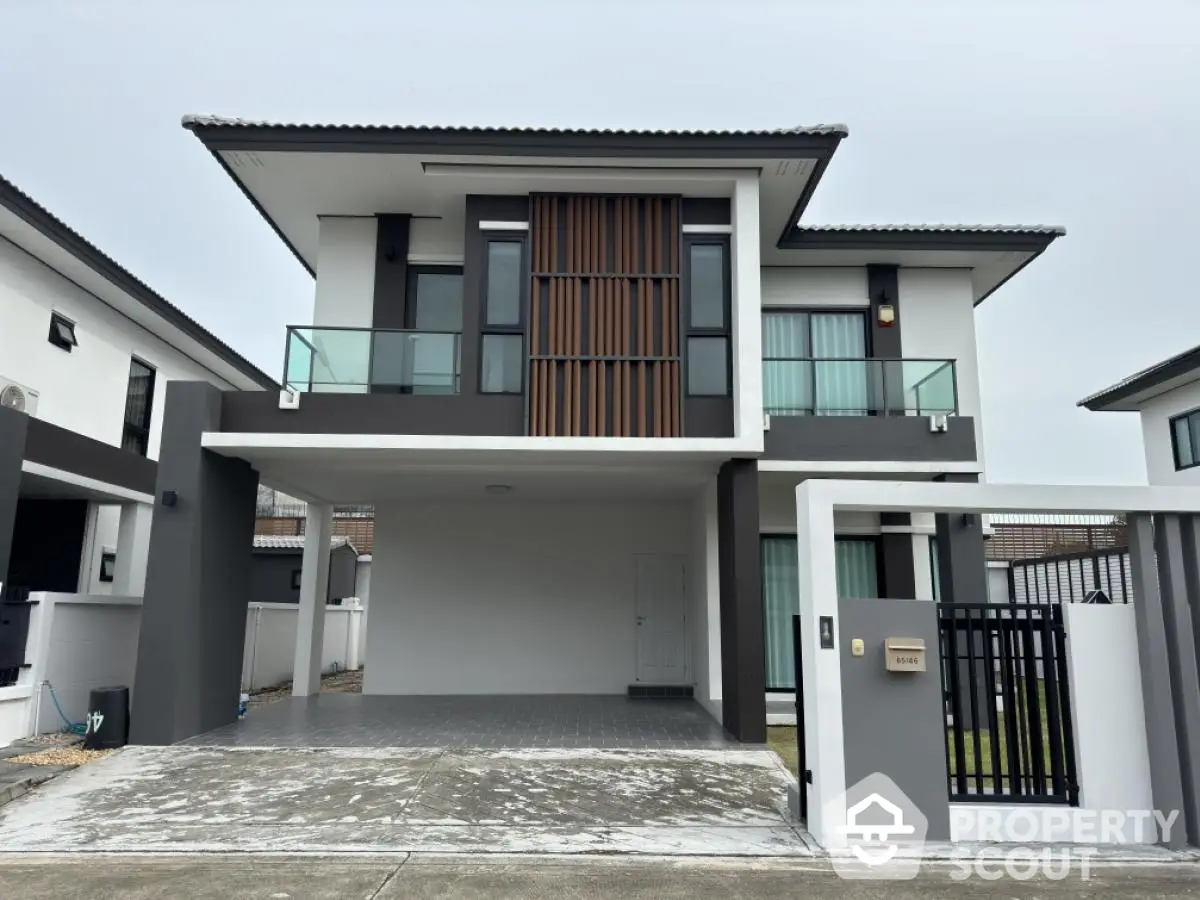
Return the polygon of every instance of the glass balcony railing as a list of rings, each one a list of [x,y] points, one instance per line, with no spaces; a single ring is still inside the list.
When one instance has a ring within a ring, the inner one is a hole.
[[[764,412],[777,416],[894,416],[956,414],[958,410],[955,364],[953,360],[903,359],[861,359],[766,358],[763,363]]]
[[[302,327],[288,326],[284,386],[296,392],[458,394],[460,387],[460,333],[412,330]]]

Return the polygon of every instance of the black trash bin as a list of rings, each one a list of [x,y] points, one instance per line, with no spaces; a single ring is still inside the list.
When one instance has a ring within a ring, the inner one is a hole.
[[[129,724],[129,689],[125,686],[114,686],[95,689],[90,692],[86,733],[84,743],[84,749],[112,749],[125,746],[128,742]]]

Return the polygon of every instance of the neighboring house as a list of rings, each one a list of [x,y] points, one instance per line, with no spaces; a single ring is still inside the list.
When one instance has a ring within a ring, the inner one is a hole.
[[[169,381],[203,382],[220,391],[272,390],[275,382],[6,180],[0,178],[0,575],[6,599],[16,601],[27,591],[137,595],[142,593],[156,474]],[[0,636],[0,644],[21,659],[21,641]],[[7,659],[0,666],[9,669],[21,663]]]
[[[253,574],[253,601],[263,603],[294,603],[299,601],[300,593],[302,556],[304,545],[304,536],[283,536],[255,535],[253,542],[254,557]],[[357,567],[359,555],[353,544],[344,535],[331,538],[327,594],[327,603],[337,603],[346,598],[355,596]]]
[[[162,682],[160,666],[198,609],[210,617],[212,644],[174,677],[177,688],[138,695],[133,727],[140,742],[170,742],[227,721],[243,627],[238,617],[252,584],[227,577],[250,551],[249,522],[259,481],[308,502],[308,561],[322,563],[334,505],[371,504],[376,514],[365,694],[693,692],[697,701],[742,741],[764,740],[768,689],[792,691],[792,617],[798,592],[795,487],[811,477],[976,481],[985,473],[974,310],[1064,233],[1058,228],[996,226],[818,226],[799,223],[846,130],[840,125],[760,131],[625,131],[282,124],[191,116],[185,122],[316,281],[310,318],[279,330],[286,347],[284,391],[236,393],[202,385],[173,385],[166,402],[195,411],[175,419],[159,485],[194,483],[202,445],[212,503],[179,503],[148,578],[142,645],[161,648],[139,659],[139,681]],[[845,596],[933,598],[935,571],[943,599],[984,600],[988,592],[979,517],[846,513],[836,517],[838,583]],[[302,600],[295,690],[316,690],[312,664],[321,579],[313,578]],[[170,574],[186,558],[194,561],[198,577],[182,586]],[[171,711],[199,703],[185,724]]]
[[[1080,401],[1078,405],[1094,411],[1138,412],[1140,416],[1148,482],[1152,485],[1200,485],[1200,347],[1195,347],[1154,365]]]

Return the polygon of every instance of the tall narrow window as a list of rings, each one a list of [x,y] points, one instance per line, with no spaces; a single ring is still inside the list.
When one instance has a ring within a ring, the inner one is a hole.
[[[520,394],[523,390],[525,361],[524,346],[524,301],[527,276],[525,268],[525,240],[507,237],[484,240],[485,264],[483,327],[480,339],[480,392],[487,394],[497,393]]]
[[[150,430],[155,382],[155,370],[134,357],[131,361],[127,390],[122,443],[122,449],[144,456],[148,456]]]
[[[1171,419],[1172,442],[1176,469],[1180,470],[1192,467],[1200,464],[1200,410],[1196,410]]]
[[[373,332],[370,358],[372,391],[417,394],[453,394],[459,392],[461,334],[463,325],[463,276],[461,268],[444,266],[409,266],[405,318],[408,331],[382,330]]]
[[[730,363],[730,321],[731,313],[729,255],[729,241],[723,237],[705,236],[685,239],[685,305],[684,316],[687,332],[686,385],[689,396],[728,396],[731,390]]]
[[[801,602],[797,560],[796,537],[791,535],[769,535],[761,537],[761,555],[764,611],[764,634],[767,689],[773,691],[792,691],[795,687],[792,615],[797,613]],[[873,538],[836,537],[835,542],[835,564],[839,597],[858,598],[875,598],[879,596],[878,575],[878,542]]]

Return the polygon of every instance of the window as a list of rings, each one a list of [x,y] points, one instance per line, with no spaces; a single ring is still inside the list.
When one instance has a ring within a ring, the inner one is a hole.
[[[302,571],[301,569],[293,569],[291,575],[291,586],[292,590],[300,590],[301,585]]]
[[[116,555],[115,551],[110,551],[106,550],[102,552],[99,576],[99,581],[105,583],[110,583],[114,581]]]
[[[1170,420],[1172,444],[1176,471],[1200,465],[1200,410],[1195,410]]]
[[[51,344],[68,352],[78,344],[75,334],[75,323],[61,315],[57,313],[52,313],[48,339]]]
[[[150,429],[155,381],[155,370],[141,361],[135,358],[131,360],[124,420],[122,449],[144,456],[148,455]]]
[[[729,241],[724,237],[703,236],[684,239],[685,276],[686,372],[686,386],[688,396],[729,396],[731,389],[730,356],[730,296]]]
[[[507,236],[503,238],[484,237],[485,268],[483,310],[483,323],[480,348],[480,393],[522,394],[526,360],[524,352],[524,302],[527,277],[525,265],[525,241]]]
[[[517,334],[486,334],[482,336],[481,393],[503,393],[518,394],[522,393],[524,364],[522,336]]]
[[[797,563],[796,538],[792,535],[764,535],[761,539],[763,587],[766,682],[769,691],[791,691],[795,689],[792,615],[796,613],[799,590]],[[875,598],[879,596],[879,556],[877,539],[871,537],[863,538],[835,537],[835,561],[838,590],[841,597],[860,598]]]
[[[424,331],[440,331],[457,333],[462,331],[463,277],[461,268],[444,266],[411,266],[409,270],[408,301],[406,305],[406,321],[409,328]]]
[[[871,411],[867,340],[867,320],[864,312],[791,311],[766,313],[762,316],[763,343],[764,411],[773,415],[864,415]]]
[[[443,266],[409,266],[405,310],[405,330],[379,330],[371,333],[370,366],[370,390],[377,393],[434,394],[455,394],[459,392],[460,370],[460,349],[463,315],[463,277],[461,267]]]

